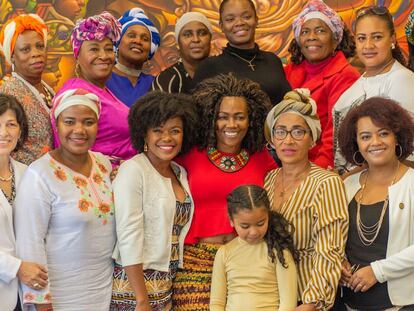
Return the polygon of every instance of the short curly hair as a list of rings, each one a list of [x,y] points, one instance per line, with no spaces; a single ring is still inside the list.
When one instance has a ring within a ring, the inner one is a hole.
[[[355,55],[355,51],[356,47],[354,38],[349,29],[344,25],[343,33],[343,37],[340,43],[336,47],[335,51],[342,51],[346,58],[352,57]],[[291,42],[289,46],[288,50],[291,55],[290,61],[295,64],[300,64],[305,58],[301,51],[301,49],[298,43],[294,37]]]
[[[354,165],[361,165],[355,162],[354,156],[355,152],[359,151],[357,140],[357,124],[358,120],[364,117],[369,117],[375,125],[390,129],[396,137],[398,144],[402,147],[401,156],[398,151],[399,160],[403,160],[413,152],[414,148],[414,122],[409,112],[400,106],[396,101],[382,97],[373,97],[364,101],[361,105],[351,109],[342,122],[339,129],[338,138],[340,150],[347,161]],[[363,160],[363,159],[357,161],[359,162]]]
[[[197,122],[197,116],[195,106],[191,96],[180,94],[172,94],[160,91],[152,91],[140,98],[131,108],[129,112],[128,119],[129,128],[132,144],[139,153],[144,151],[145,140],[148,130],[161,125],[171,118],[180,117],[183,123],[183,142],[180,154],[184,154],[190,150],[194,145],[195,141],[195,126]]]
[[[199,83],[195,89],[193,95],[197,107],[199,119],[199,124],[197,144],[200,149],[204,149],[208,147],[215,146],[217,142],[215,132],[216,124],[221,102],[224,97],[241,97],[245,98],[248,106],[249,127],[247,133],[242,142],[242,148],[244,148],[251,154],[262,149],[266,142],[264,135],[264,124],[267,114],[271,108],[271,103],[267,94],[261,90],[259,84],[250,80],[237,78],[231,73],[229,74],[220,74],[213,78],[207,79]]]
[[[26,114],[22,106],[18,100],[13,96],[0,93],[0,115],[4,114],[8,110],[12,110],[15,114],[17,122],[19,125],[21,133],[16,146],[14,150],[15,151],[21,148],[26,141],[28,137],[28,122]]]

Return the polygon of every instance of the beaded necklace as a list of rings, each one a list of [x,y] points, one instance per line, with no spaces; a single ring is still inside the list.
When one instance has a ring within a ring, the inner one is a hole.
[[[213,147],[209,147],[207,151],[208,157],[211,162],[222,171],[230,173],[236,172],[242,169],[247,163],[249,159],[249,154],[245,149],[241,149],[240,153],[236,154],[220,152],[217,148]]]

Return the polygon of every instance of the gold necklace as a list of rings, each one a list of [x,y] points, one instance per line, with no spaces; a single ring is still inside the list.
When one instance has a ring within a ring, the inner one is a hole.
[[[11,180],[13,176],[12,167],[11,169],[11,165],[10,163],[9,168],[10,175],[11,176],[7,177],[0,176],[0,181],[7,182]]]
[[[387,209],[389,201],[389,195],[385,198],[384,202],[379,219],[376,223],[371,226],[367,226],[362,222],[360,214],[361,204],[363,198],[364,192],[369,175],[369,170],[367,170],[367,175],[365,179],[364,183],[361,188],[361,193],[359,199],[357,200],[356,223],[358,235],[362,244],[366,246],[370,246],[374,242],[378,235],[382,225],[383,220],[385,216],[385,213]],[[400,164],[399,160],[396,170],[392,181],[390,186],[394,184],[396,180]],[[368,236],[372,236],[372,238],[368,238]]]
[[[43,83],[41,81],[41,86],[43,90],[43,92],[38,91],[40,95],[45,102],[48,107],[50,108],[52,105],[52,95]]]
[[[389,65],[395,61],[396,60],[392,57],[390,60],[373,75],[367,76],[370,77],[371,77],[381,74],[383,70],[385,70]],[[362,76],[365,77],[366,77],[366,72],[364,72]]]
[[[295,177],[291,183],[289,183],[287,187],[285,187],[284,182],[284,171],[282,166],[281,172],[282,190],[279,194],[279,197],[281,197],[283,202],[284,202],[284,197],[287,190],[297,181],[302,182],[304,176],[308,174],[309,171],[311,166],[308,164],[306,168],[302,173]]]
[[[255,65],[251,63],[255,60],[255,59],[257,55],[256,53],[253,58],[250,60],[248,60],[233,52],[231,52],[229,53],[248,63],[248,65],[252,71],[255,71]]]

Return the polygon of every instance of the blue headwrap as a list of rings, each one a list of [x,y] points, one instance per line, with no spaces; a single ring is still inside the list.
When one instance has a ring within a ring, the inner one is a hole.
[[[144,11],[140,8],[134,8],[125,12],[119,20],[121,24],[122,28],[121,37],[116,45],[118,47],[121,40],[123,36],[129,27],[135,25],[139,25],[143,26],[147,28],[150,34],[151,38],[151,47],[150,52],[148,58],[151,59],[154,55],[157,49],[160,44],[160,37],[159,32],[150,19],[146,16]]]

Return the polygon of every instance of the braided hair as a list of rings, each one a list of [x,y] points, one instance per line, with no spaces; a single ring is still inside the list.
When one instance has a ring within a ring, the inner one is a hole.
[[[283,250],[288,250],[292,255],[295,261],[298,262],[298,253],[294,246],[293,237],[294,228],[280,213],[271,211],[270,204],[266,190],[259,186],[255,185],[243,185],[234,189],[227,197],[228,213],[231,220],[239,211],[244,209],[251,210],[258,208],[264,208],[268,211],[269,219],[268,228],[264,238],[268,248],[268,255],[272,263],[275,262],[276,256],[280,263],[287,269],[287,264],[283,254]]]

